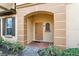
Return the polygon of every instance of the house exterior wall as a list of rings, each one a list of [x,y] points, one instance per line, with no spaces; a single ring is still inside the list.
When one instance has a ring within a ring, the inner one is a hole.
[[[33,25],[32,18],[28,18],[24,19],[27,20],[27,29],[26,33],[27,31],[26,35],[27,33],[27,39],[26,37],[27,43],[27,44],[33,41]]]
[[[42,4],[29,7],[26,7],[17,9],[17,14],[18,20],[17,24],[18,22],[18,41],[19,39],[20,43],[24,44],[26,42],[23,40],[27,40],[25,38],[24,32],[26,32],[24,31],[28,29],[24,29],[24,25],[25,25],[24,23],[25,19],[24,21],[24,16],[25,16],[30,13],[38,11],[47,11],[53,13],[54,13],[54,44],[55,46],[64,47],[65,49],[66,45],[66,29],[65,31],[66,27],[66,20],[65,16],[67,15],[65,15],[66,9],[66,5],[64,4],[59,4],[61,3],[53,4],[55,3],[51,4]]]
[[[67,37],[66,44],[67,48],[76,48],[74,47],[78,48],[77,47],[79,48],[79,4],[74,4],[76,3],[72,4],[68,4],[66,8],[66,23],[67,21],[66,26],[67,26],[66,31],[67,31],[66,34],[67,32]]]
[[[22,45],[26,45],[25,44],[30,42],[33,40],[29,40],[33,38],[32,36],[34,35],[32,34],[31,33],[32,32],[34,31],[30,30],[29,29],[33,29],[31,28],[32,26],[30,25],[32,25],[31,21],[24,16],[28,15],[30,13],[38,11],[46,11],[50,12],[54,14],[54,40],[53,38],[54,42],[54,45],[58,47],[69,48],[79,47],[79,41],[78,36],[79,38],[78,34],[79,36],[79,25],[78,27],[79,20],[78,15],[79,15],[78,11],[79,13],[79,5],[77,4],[68,4],[68,5],[57,3],[58,4],[54,3],[56,4],[52,3],[54,4],[49,3],[51,4],[43,4],[27,7],[20,8],[18,9],[17,7],[17,15],[12,15],[0,17],[0,33],[1,31],[0,36],[2,37],[6,40],[12,42],[17,42],[17,41],[21,43]],[[9,17],[11,16],[15,16],[16,17],[15,24],[16,22],[15,29],[16,29],[15,32],[16,33],[14,37],[10,38],[6,37],[2,35],[3,30],[2,27],[2,18]],[[30,28],[28,29],[27,29],[28,27]],[[44,37],[45,39],[47,38],[45,37]],[[34,22],[36,22],[35,20]],[[28,30],[28,32],[26,31]],[[28,33],[30,32],[30,34]],[[45,32],[44,34],[46,34]],[[31,38],[30,36],[31,34]]]

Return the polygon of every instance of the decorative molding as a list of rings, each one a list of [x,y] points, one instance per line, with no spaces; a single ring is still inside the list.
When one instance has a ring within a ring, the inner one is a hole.
[[[64,37],[53,37],[56,38],[66,38]]]
[[[61,31],[66,29],[54,29],[56,30],[60,30]]]
[[[16,9],[20,9],[21,8],[33,6],[42,4],[46,4],[44,3],[27,3],[19,5],[18,6],[17,4]]]
[[[67,22],[65,21],[55,21],[55,23],[58,22]]]
[[[57,46],[66,47],[66,45],[54,45]]]

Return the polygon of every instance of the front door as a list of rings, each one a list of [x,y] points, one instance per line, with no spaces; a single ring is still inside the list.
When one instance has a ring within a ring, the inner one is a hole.
[[[43,23],[41,22],[39,23],[35,23],[35,39],[36,41],[40,41],[43,40]]]

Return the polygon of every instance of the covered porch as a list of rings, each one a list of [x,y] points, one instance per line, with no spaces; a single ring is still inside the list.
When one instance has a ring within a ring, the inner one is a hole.
[[[53,13],[48,12],[44,11],[36,11],[38,12],[33,12],[25,16],[24,21],[25,19],[25,25],[24,26],[26,30],[25,29],[25,33],[27,40],[26,38],[27,42],[26,43],[28,44],[32,42],[32,41],[45,42],[53,42],[54,36],[54,18],[52,17],[54,17]]]

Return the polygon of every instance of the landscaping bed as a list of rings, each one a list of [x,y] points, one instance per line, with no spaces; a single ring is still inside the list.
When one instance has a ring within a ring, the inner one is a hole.
[[[57,48],[52,45],[49,45],[48,48],[43,49],[38,51],[38,54],[41,56],[79,56],[79,48],[70,48],[62,50],[57,49]]]
[[[5,40],[2,38],[0,38],[0,55],[3,56],[16,55],[20,55],[23,49],[23,45],[22,47],[19,43],[11,43],[7,41],[3,41]]]
[[[25,48],[18,43],[11,43],[7,41],[3,41],[5,40],[2,38],[0,38],[0,56],[22,56],[22,54],[27,55],[33,55],[34,52],[36,54],[34,55],[45,56],[79,56],[79,48],[70,48],[62,50],[55,47],[56,46],[50,45],[49,44],[48,48],[40,49],[29,47],[28,49],[26,46],[26,48],[23,53],[23,49]],[[33,54],[30,54],[31,53]]]

